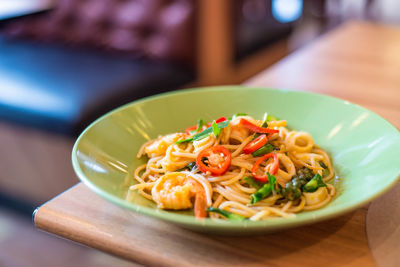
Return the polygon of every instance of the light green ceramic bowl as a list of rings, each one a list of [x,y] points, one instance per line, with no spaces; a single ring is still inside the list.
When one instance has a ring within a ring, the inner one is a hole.
[[[400,174],[400,133],[395,127],[376,114],[361,107],[342,100],[322,95],[293,91],[253,88],[237,86],[226,86],[177,91],[143,99],[123,106],[101,117],[87,128],[77,140],[72,153],[73,166],[78,176],[90,189],[111,202],[139,213],[174,223],[186,228],[202,232],[226,234],[252,234],[258,232],[270,232],[312,223],[335,217],[360,207],[382,194],[395,184]],[[277,218],[261,221],[232,222],[223,220],[197,220],[187,212],[173,212],[156,209],[155,204],[138,195],[130,202],[125,200],[128,187],[123,185],[126,178],[132,176],[132,171],[145,161],[136,159],[137,150],[143,143],[160,135],[180,131],[193,124],[200,118],[210,121],[221,116],[229,117],[237,112],[244,112],[255,117],[261,118],[265,112],[287,120],[289,128],[309,132],[318,144],[332,156],[335,170],[342,179],[338,187],[338,194],[331,203],[319,210],[299,213],[294,219]]]

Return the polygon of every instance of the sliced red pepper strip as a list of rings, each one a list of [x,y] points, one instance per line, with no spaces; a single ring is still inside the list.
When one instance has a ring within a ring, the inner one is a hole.
[[[266,135],[264,134],[261,135],[249,143],[243,148],[243,152],[246,154],[250,154],[254,152],[260,148],[267,143],[268,139]]]
[[[264,183],[268,182],[268,178],[266,174],[262,175],[257,175],[257,171],[261,163],[268,158],[272,158],[275,160],[274,161],[269,172],[270,174],[275,175],[277,172],[279,168],[279,162],[278,155],[275,153],[268,153],[257,160],[253,166],[251,171],[254,178],[256,180],[260,182]]]
[[[216,123],[219,123],[227,120],[226,119],[224,116],[219,118],[216,120]]]
[[[228,120],[224,117],[225,116],[221,117],[214,121],[217,123],[218,123]],[[207,124],[207,127],[209,127],[213,124],[211,123]]]
[[[242,118],[240,121],[240,123],[250,130],[255,132],[258,133],[268,133],[272,134],[273,133],[279,133],[279,130],[262,127],[260,127],[252,123],[247,120]]]
[[[197,127],[196,125],[192,126],[191,126],[185,129],[185,133],[189,135],[192,134],[189,132],[194,131],[198,128]]]
[[[214,175],[222,175],[227,171],[231,164],[231,160],[232,156],[228,149],[222,146],[215,146],[203,150],[199,153],[196,159],[196,164],[199,169],[204,173],[209,172]],[[207,165],[203,162],[203,158],[205,158],[209,161]]]

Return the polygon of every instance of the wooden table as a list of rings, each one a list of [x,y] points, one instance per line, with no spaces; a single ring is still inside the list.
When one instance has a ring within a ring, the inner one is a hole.
[[[234,266],[258,266],[265,265],[288,266],[300,265],[313,266],[317,265],[332,266],[342,265],[355,266],[374,266],[375,262],[368,244],[366,232],[366,222],[367,206],[335,219],[278,233],[253,237],[226,237],[200,234],[179,228],[176,226],[131,212],[113,205],[93,193],[84,184],[79,184],[41,206],[34,215],[35,223],[38,228],[142,264],[162,266]],[[374,111],[400,128],[400,29],[359,22],[352,22],[340,27],[336,30],[323,36],[310,45],[294,53],[269,69],[246,82],[247,86],[284,88],[317,92],[335,96],[357,103]]]

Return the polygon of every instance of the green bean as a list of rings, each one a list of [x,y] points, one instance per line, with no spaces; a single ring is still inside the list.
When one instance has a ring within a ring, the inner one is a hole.
[[[247,176],[242,179],[250,185],[248,186],[250,186],[258,190],[259,189],[262,187],[263,187],[264,183],[262,183],[256,180],[251,176]]]
[[[254,204],[263,199],[269,196],[273,191],[277,191],[275,190],[276,178],[268,172],[267,173],[268,179],[268,183],[264,184],[263,186],[250,196],[250,204]]]
[[[276,147],[271,144],[266,144],[251,154],[255,157],[261,156],[267,154],[271,152],[275,149],[275,148]]]
[[[209,212],[214,212],[219,214],[223,216],[232,221],[242,221],[247,219],[246,217],[241,215],[237,214],[227,211],[217,208],[210,207],[206,210]]]

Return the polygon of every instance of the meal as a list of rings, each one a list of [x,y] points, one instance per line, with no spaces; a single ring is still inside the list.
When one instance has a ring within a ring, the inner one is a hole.
[[[266,114],[261,121],[245,114],[235,114],[231,119],[221,117],[208,124],[200,119],[195,126],[188,127],[185,131],[161,136],[142,145],[136,157],[148,156],[147,163],[137,168],[134,173],[137,183],[130,186],[129,192],[137,191],[144,197],[155,202],[160,209],[177,210],[194,209],[195,218],[227,219],[235,221],[242,220],[258,220],[276,217],[294,217],[299,211],[319,209],[329,203],[336,193],[335,187],[327,182],[334,177],[331,160],[326,152],[315,144],[311,135],[302,131],[291,131],[286,128],[287,122]]]

